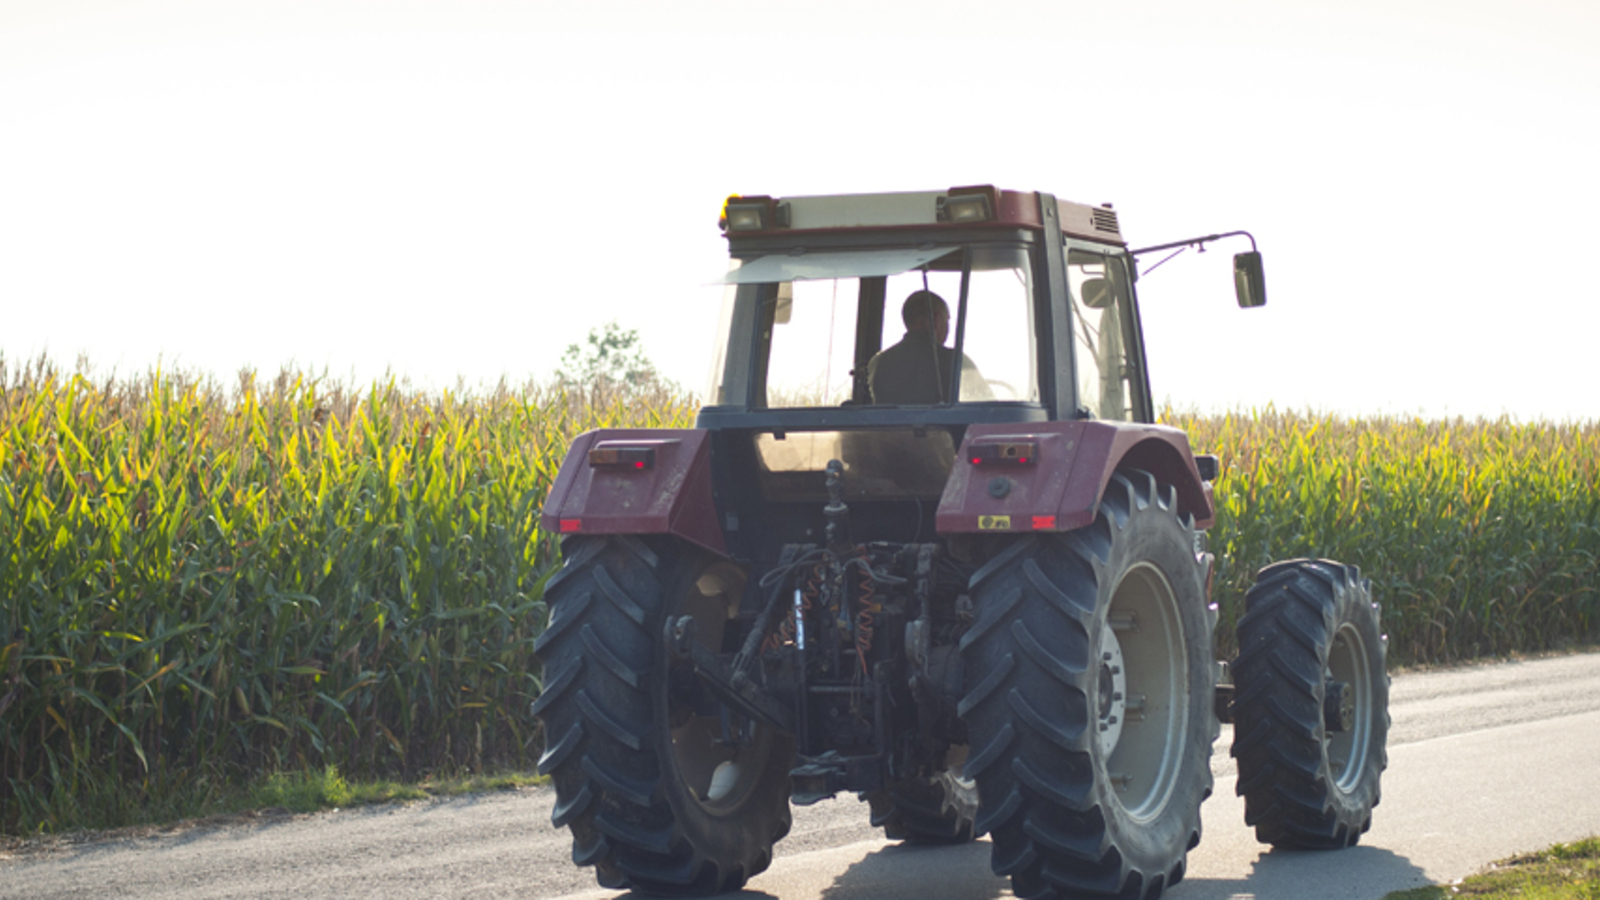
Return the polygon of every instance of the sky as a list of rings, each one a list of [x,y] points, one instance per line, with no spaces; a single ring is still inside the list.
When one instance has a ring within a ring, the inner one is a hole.
[[[1138,282],[1155,399],[1197,412],[1273,407],[1360,415],[1511,416],[1520,420],[1600,420],[1594,370],[1600,279],[1587,264],[1600,238],[1600,5],[1589,0],[1497,2],[1072,2],[850,0],[564,4],[482,0],[0,0],[0,354],[9,366],[45,354],[69,368],[81,357],[99,374],[180,368],[230,379],[243,368],[271,375],[286,366],[360,383],[389,374],[432,389],[551,378],[566,348],[610,320],[635,330],[662,373],[695,391],[706,385],[726,254],[716,215],[729,193],[791,195],[933,189],[984,183],[1116,206],[1125,238],[1138,247],[1239,228],[1252,231],[1265,260],[1269,305],[1245,311],[1233,304],[1229,243],[1177,257]]]

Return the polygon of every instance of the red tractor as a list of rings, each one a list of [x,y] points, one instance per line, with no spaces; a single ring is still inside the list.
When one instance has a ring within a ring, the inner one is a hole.
[[[1357,568],[1317,559],[1268,566],[1246,598],[1230,685],[1213,649],[1212,556],[1207,549],[1217,457],[1193,455],[1184,432],[1155,424],[1135,290],[1137,271],[1113,210],[980,185],[920,193],[729,199],[722,218],[732,257],[712,391],[692,430],[594,430],[575,439],[543,510],[541,525],[562,535],[564,564],[545,589],[551,619],[537,646],[545,687],[533,706],[546,738],[540,769],[555,781],[554,825],[571,829],[575,863],[595,867],[602,886],[671,896],[733,891],[767,867],[797,805],[856,791],[889,838],[942,844],[990,836],[994,872],[1010,876],[1018,897],[1155,897],[1184,876],[1186,853],[1201,839],[1200,806],[1212,789],[1210,758],[1221,722],[1234,722],[1239,790],[1259,839],[1281,847],[1343,848],[1368,828],[1386,758],[1388,680],[1376,606]],[[1248,308],[1265,302],[1261,258],[1254,250],[1234,256],[1238,302]],[[1240,231],[1145,249],[1203,245]]]

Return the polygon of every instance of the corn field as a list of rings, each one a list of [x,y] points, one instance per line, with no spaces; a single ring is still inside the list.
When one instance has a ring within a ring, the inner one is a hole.
[[[266,384],[246,374],[232,391],[175,374],[99,384],[40,363],[0,374],[0,833],[27,823],[49,827],[49,812],[77,793],[102,791],[108,779],[155,797],[196,779],[224,780],[237,773],[337,765],[346,774],[416,774],[442,769],[532,765],[538,749],[526,709],[541,687],[531,645],[546,619],[539,592],[557,557],[552,539],[536,530],[537,511],[573,434],[604,424],[664,425],[693,415],[680,399],[658,398],[658,406],[528,389],[430,396],[389,382],[359,393],[287,373]]]
[[[57,827],[64,798],[109,791],[134,802],[197,783],[334,764],[348,775],[417,775],[441,769],[532,766],[540,746],[526,708],[542,687],[531,647],[545,620],[541,587],[558,560],[554,539],[536,530],[537,513],[571,436],[592,427],[684,427],[694,412],[683,398],[574,396],[536,387],[426,393],[390,381],[360,391],[291,372],[264,381],[246,373],[230,388],[177,373],[98,382],[39,363],[9,368],[0,362],[0,832]],[[1274,413],[1170,416],[1200,450],[1222,456],[1212,548],[1221,559],[1214,592],[1224,611],[1218,644],[1231,656],[1231,625],[1255,569],[1270,560],[1315,554],[1361,564],[1384,607],[1393,663],[1423,663],[1565,647],[1600,641],[1600,427],[1499,422],[1366,420]]]
[[[1273,560],[1318,555],[1360,565],[1383,608],[1391,664],[1433,663],[1566,648],[1600,641],[1600,423],[1556,425],[1474,420],[1345,419],[1269,412],[1260,415],[1168,416],[1171,423],[1188,431],[1194,448],[1220,456],[1224,471],[1214,485],[1217,517],[1210,544],[1221,560],[1214,593],[1222,608],[1218,644],[1232,656],[1232,626],[1256,570]]]

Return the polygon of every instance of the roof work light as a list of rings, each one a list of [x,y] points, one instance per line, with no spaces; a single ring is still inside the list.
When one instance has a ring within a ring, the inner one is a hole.
[[[725,230],[732,232],[739,231],[759,231],[785,224],[779,220],[777,202],[771,196],[760,196],[742,197],[735,195],[729,197],[724,207],[722,224]]]
[[[966,224],[990,221],[995,218],[998,202],[998,193],[993,186],[984,185],[952,188],[945,197],[941,199],[938,209],[938,220],[954,224]]]

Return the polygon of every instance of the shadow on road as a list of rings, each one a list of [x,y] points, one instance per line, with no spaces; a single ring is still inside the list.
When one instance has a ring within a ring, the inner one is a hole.
[[[1405,858],[1383,848],[1358,846],[1340,851],[1294,851],[1273,849],[1258,856],[1247,876],[1238,879],[1189,878],[1170,892],[1171,900],[1202,900],[1240,896],[1295,898],[1299,900],[1369,900],[1391,892],[1431,884],[1424,871]]]
[[[960,845],[936,846],[894,844],[872,852],[847,868],[821,895],[824,900],[921,900],[936,896],[942,900],[990,900],[1001,896],[1009,886],[1009,880],[992,874],[990,868],[991,845],[987,840]]]
[[[715,895],[718,900],[781,900],[774,895],[764,891],[746,889],[735,892]],[[659,895],[629,891],[612,896],[609,900],[659,900]],[[601,895],[596,891],[596,896]]]
[[[955,846],[889,845],[869,853],[846,869],[820,895],[823,900],[925,900],[930,897],[946,900],[992,900],[1003,895],[1009,886],[1009,880],[992,875],[989,868],[990,842],[983,841]],[[719,896],[718,900],[779,900],[766,891],[748,890]],[[649,896],[630,892],[615,896],[612,900],[650,900]]]
[[[780,900],[764,890],[734,890],[733,894],[716,894],[717,900]],[[625,894],[618,894],[610,900],[661,900],[661,894],[636,894],[630,890]]]
[[[1361,846],[1334,852],[1272,850],[1259,854],[1249,871],[1236,879],[1190,878],[1168,893],[1172,900],[1205,900],[1247,896],[1301,900],[1370,900],[1392,891],[1431,884],[1422,869],[1388,849]],[[993,875],[990,869],[991,844],[986,840],[964,845],[939,847],[892,845],[868,854],[841,874],[821,895],[824,900],[919,900],[935,896],[943,900],[990,900],[1007,894],[1010,879]]]
[[[1240,896],[1302,900],[1370,900],[1393,891],[1431,884],[1423,870],[1403,857],[1383,848],[1361,846],[1333,852],[1271,850],[1261,853],[1240,878],[1190,878],[1165,894],[1175,900],[1219,900]],[[991,843],[985,840],[958,846],[889,845],[869,853],[851,865],[820,893],[822,900],[921,900],[934,896],[944,900],[990,900],[1009,895],[1010,879],[993,875],[990,868]],[[769,893],[748,891],[734,896],[755,900],[772,900]]]

